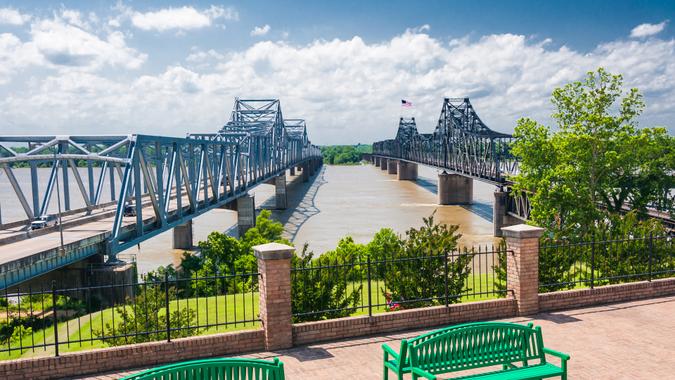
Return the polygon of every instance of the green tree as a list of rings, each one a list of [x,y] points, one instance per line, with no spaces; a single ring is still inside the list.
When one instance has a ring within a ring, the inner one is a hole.
[[[282,237],[283,225],[271,219],[271,212],[267,210],[262,210],[256,219],[256,226],[248,230],[243,237],[238,239],[216,231],[210,233],[206,240],[198,243],[200,254],[185,253],[181,262],[181,273],[183,277],[194,276],[201,278],[209,277],[218,274],[228,275],[232,274],[253,273],[257,272],[257,261],[253,253],[252,246],[273,242],[277,242],[289,245],[292,243]],[[223,284],[209,279],[192,281],[192,290],[201,296],[215,295]],[[242,278],[233,279],[226,284],[228,292],[238,292],[251,290],[257,283],[253,275],[246,279]]]
[[[384,276],[386,287],[381,289],[386,298],[390,300],[392,304],[398,304],[400,308],[412,308],[444,302],[445,284],[447,278],[449,302],[455,303],[460,301],[460,296],[470,272],[469,266],[474,255],[470,252],[454,253],[461,234],[456,233],[458,225],[434,224],[434,214],[424,220],[423,226],[418,229],[412,228],[407,231],[399,254],[391,257],[391,261],[387,263],[387,267]],[[448,268],[446,276],[444,255],[448,255]]]
[[[569,236],[587,236],[600,228],[618,229],[622,218],[609,217],[619,214],[623,206],[628,205],[642,218],[647,214],[647,205],[654,202],[672,210],[673,200],[668,195],[671,188],[675,187],[675,141],[664,128],[637,128],[637,118],[645,107],[638,89],[622,90],[623,81],[621,75],[612,75],[601,68],[594,72],[589,72],[585,80],[571,83],[553,91],[552,99],[555,109],[553,116],[558,128],[555,132],[531,119],[520,119],[516,128],[513,152],[520,160],[520,172],[514,179],[516,190],[527,192],[532,206],[531,221],[545,228],[556,237]]]
[[[292,283],[291,298],[294,323],[298,322],[345,317],[355,312],[360,300],[362,285],[357,285],[353,282],[348,280],[351,276],[350,272],[355,272],[360,269],[347,265],[339,267],[348,273],[340,273],[336,270],[320,270],[311,268],[322,267],[335,264],[329,257],[324,255],[314,258],[313,252],[307,250],[309,245],[305,244],[300,255],[294,255],[292,259],[293,267],[297,269]]]

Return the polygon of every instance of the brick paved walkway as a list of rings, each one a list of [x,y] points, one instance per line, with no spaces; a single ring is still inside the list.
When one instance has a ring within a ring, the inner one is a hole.
[[[545,345],[570,354],[572,358],[569,363],[569,379],[657,379],[662,380],[675,378],[675,296],[655,299],[551,313],[542,313],[533,318],[513,318],[506,321],[519,322],[532,321],[543,328]],[[266,358],[277,356],[285,363],[286,379],[382,379],[381,365],[382,357],[380,345],[385,342],[396,348],[400,339],[419,335],[421,330],[305,346],[274,353],[260,353],[243,355],[247,357]],[[80,379],[116,379],[131,372],[102,374]]]

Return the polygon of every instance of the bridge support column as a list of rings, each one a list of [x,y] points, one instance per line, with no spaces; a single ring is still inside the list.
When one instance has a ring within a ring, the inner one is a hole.
[[[285,173],[281,175],[276,177],[274,182],[275,186],[275,197],[276,209],[287,209],[287,190]]]
[[[308,168],[309,176],[314,176],[315,172],[315,164],[313,160],[309,160],[306,167]]]
[[[303,183],[304,182],[308,182],[309,180],[309,171],[308,164],[306,163],[304,163],[301,168],[301,174]]]
[[[398,160],[397,180],[416,180],[418,176],[418,165],[413,163]]]
[[[254,196],[247,194],[237,199],[238,225],[238,232],[240,237],[244,235],[249,229],[255,226],[256,213],[255,210],[255,200]]]
[[[380,157],[374,156],[372,157],[374,166],[378,167],[380,165],[379,158]]]
[[[472,203],[473,187],[473,179],[457,174],[443,172],[438,174],[438,203],[441,205],[468,204]]]
[[[183,224],[177,226],[173,228],[173,249],[188,249],[192,248],[193,244],[193,224],[191,220]]]
[[[291,167],[289,171],[289,175],[291,176],[295,176],[295,167]]]
[[[398,162],[400,161],[396,160],[390,160],[392,159],[388,160],[387,169],[388,174],[397,174],[398,170],[397,171]]]
[[[503,233],[502,228],[514,225],[521,223],[521,222],[507,213],[507,204],[509,193],[504,191],[495,191],[494,194],[493,219],[494,231],[494,237],[502,237]]]
[[[380,169],[383,170],[387,170],[388,166],[388,159],[380,157]]]

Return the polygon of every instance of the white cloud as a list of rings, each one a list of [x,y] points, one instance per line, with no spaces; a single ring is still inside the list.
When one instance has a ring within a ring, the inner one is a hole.
[[[266,24],[263,26],[256,26],[250,33],[251,36],[263,36],[267,34],[271,29],[270,25]]]
[[[146,61],[147,55],[127,46],[124,35],[120,31],[104,32],[94,32],[89,23],[97,21],[88,16],[89,21],[84,21],[80,13],[76,11],[64,10],[52,18],[44,19],[35,19],[31,24],[28,33],[29,38],[23,41],[13,34],[5,33],[0,35],[0,84],[8,83],[17,73],[33,68],[39,68],[56,70],[60,72],[71,71],[95,71],[107,67],[127,69],[137,69]]]
[[[664,21],[657,24],[644,23],[637,26],[631,30],[630,36],[633,38],[642,38],[655,35],[659,33],[664,30],[668,22],[669,21]]]
[[[326,41],[320,40],[301,46],[281,42],[263,41],[233,53],[193,49],[185,61],[196,66],[171,65],[161,72],[118,80],[108,79],[95,72],[68,71],[42,78],[24,90],[0,93],[0,130],[15,134],[38,125],[45,126],[44,133],[88,133],[92,125],[105,125],[107,133],[143,133],[183,135],[187,132],[215,132],[228,118],[234,97],[280,97],[285,117],[301,117],[307,120],[311,140],[326,144],[368,142],[395,136],[402,98],[412,101],[416,107],[413,111],[421,131],[430,133],[436,125],[443,97],[469,97],[482,119],[495,130],[510,132],[519,117],[530,116],[547,123],[552,109],[549,99],[553,88],[584,77],[585,72],[604,66],[611,72],[624,74],[626,85],[638,87],[645,95],[647,106],[641,125],[666,124],[673,131],[675,92],[675,41],[655,38],[643,40],[619,40],[601,45],[589,52],[573,50],[567,47],[553,48],[549,40],[534,41],[526,36],[509,34],[488,35],[476,40],[468,38],[446,41],[410,30],[387,41],[369,44],[359,37]],[[0,47],[21,45],[14,36],[0,35]]]
[[[143,30],[165,31],[174,29],[183,30],[197,29],[205,27],[211,26],[214,21],[219,19],[230,20],[238,20],[238,14],[234,9],[221,7],[212,5],[210,8],[200,11],[190,6],[185,6],[178,8],[173,7],[142,13],[137,11],[132,13],[131,17],[131,21],[134,26]]]
[[[26,22],[30,20],[30,15],[22,14],[18,11],[12,8],[0,8],[0,24],[15,25],[22,25]]]

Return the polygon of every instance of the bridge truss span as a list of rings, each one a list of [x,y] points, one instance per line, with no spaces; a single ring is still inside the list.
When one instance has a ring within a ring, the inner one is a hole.
[[[247,194],[248,189],[283,174],[285,170],[321,158],[320,149],[309,142],[305,120],[283,118],[280,101],[276,99],[244,100],[237,98],[229,121],[215,133],[191,133],[184,137],[155,136],[140,134],[117,136],[0,136],[0,170],[7,177],[0,181],[0,186],[16,196],[16,206],[26,218],[2,224],[0,219],[0,231],[24,229],[33,221],[56,213],[60,204],[64,223],[79,223],[88,218],[110,221],[110,228],[105,234],[105,252],[112,261],[121,251],[186,222],[214,208],[223,206]],[[53,226],[42,231],[24,232],[24,240],[41,234],[56,233]],[[28,180],[18,177],[16,172],[28,170]],[[56,268],[43,264],[37,272],[45,272]],[[60,260],[58,266],[68,265],[68,260]]]
[[[437,125],[433,133],[418,133],[415,118],[400,118],[396,138],[373,143],[373,154],[418,163],[461,174],[472,178],[499,185],[508,185],[508,177],[516,173],[518,169],[517,163],[510,151],[511,135],[491,130],[478,116],[468,98],[445,98]]]

